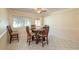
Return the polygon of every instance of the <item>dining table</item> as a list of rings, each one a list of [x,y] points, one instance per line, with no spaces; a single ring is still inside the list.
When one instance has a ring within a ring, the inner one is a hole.
[[[35,41],[37,45],[41,40],[42,34],[42,29],[35,29],[33,32],[35,37],[36,37]],[[33,37],[33,36],[32,35],[32,37]]]

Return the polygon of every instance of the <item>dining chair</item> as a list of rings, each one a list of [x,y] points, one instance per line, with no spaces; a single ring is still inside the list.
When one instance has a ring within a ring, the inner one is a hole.
[[[29,44],[30,46],[30,42],[32,41],[32,36],[30,32],[30,30],[28,26],[26,26],[27,37],[27,41]]]
[[[35,41],[36,39],[36,25],[31,25],[32,37],[32,41]]]
[[[36,28],[36,25],[31,25],[31,28],[32,32],[35,32]]]
[[[7,29],[9,33],[10,39],[10,44],[12,40],[18,40],[19,42],[19,36],[17,31],[12,31],[11,27],[10,26],[9,24],[7,27]]]
[[[47,43],[48,45],[48,36],[49,30],[49,26],[47,27],[44,26],[43,28],[42,35],[42,45],[44,48],[44,44]]]

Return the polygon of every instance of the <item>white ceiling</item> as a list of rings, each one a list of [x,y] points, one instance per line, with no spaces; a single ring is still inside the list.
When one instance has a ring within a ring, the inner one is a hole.
[[[10,8],[11,10],[15,10],[24,12],[33,13],[33,15],[41,15],[45,16],[51,13],[52,12],[53,12],[65,9],[66,8],[47,8],[47,12],[45,12],[41,14],[37,14],[34,10],[34,8]]]

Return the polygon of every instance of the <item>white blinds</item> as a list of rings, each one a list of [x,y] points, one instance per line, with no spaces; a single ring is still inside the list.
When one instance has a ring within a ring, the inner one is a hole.
[[[30,26],[31,24],[31,19],[27,17],[21,16],[13,16],[13,27],[17,27]]]

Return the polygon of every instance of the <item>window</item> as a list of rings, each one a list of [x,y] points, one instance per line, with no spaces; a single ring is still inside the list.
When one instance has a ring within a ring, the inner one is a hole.
[[[41,26],[41,21],[39,20],[35,20],[35,24],[37,29],[39,29]]]
[[[30,18],[29,18],[22,16],[13,16],[13,27],[17,27],[30,26],[31,25],[31,21]]]
[[[41,25],[41,21],[39,20],[35,20],[35,25],[38,27],[42,26]]]
[[[28,20],[25,20],[25,25],[23,26],[29,26],[30,28],[31,24],[31,20],[30,19],[26,19]]]

